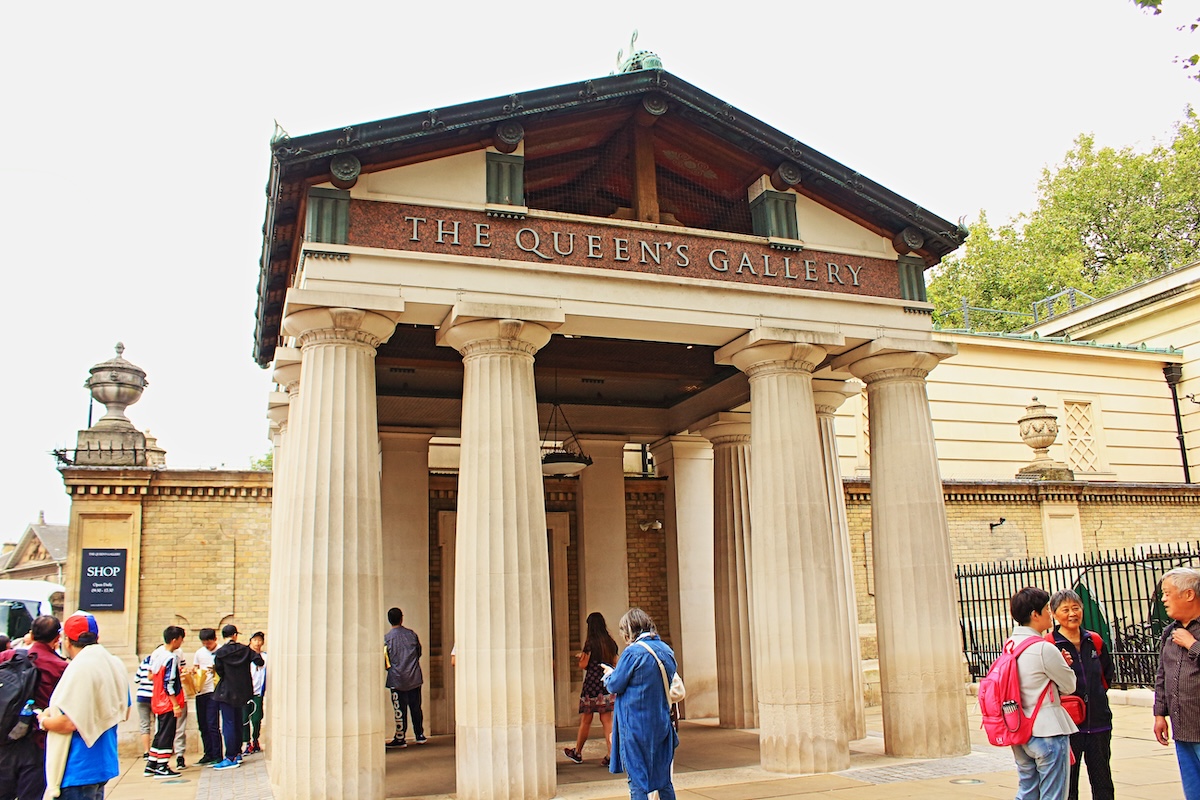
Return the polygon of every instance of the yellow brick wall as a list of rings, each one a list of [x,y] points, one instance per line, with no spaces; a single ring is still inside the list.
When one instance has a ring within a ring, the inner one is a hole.
[[[145,655],[161,644],[163,628],[177,624],[187,629],[183,652],[191,654],[200,646],[196,632],[203,627],[219,628],[228,622],[237,625],[245,642],[253,631],[266,629],[268,588],[270,573],[270,532],[271,518],[270,473],[256,472],[222,472],[221,487],[154,486],[142,499],[141,575],[138,614],[138,653]],[[259,490],[252,494],[243,490],[249,488]]]

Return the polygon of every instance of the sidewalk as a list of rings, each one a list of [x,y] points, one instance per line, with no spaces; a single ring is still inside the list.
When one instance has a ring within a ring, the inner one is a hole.
[[[675,784],[679,800],[786,800],[790,798],[839,798],[843,800],[985,798],[1013,798],[1018,782],[1010,751],[989,746],[979,726],[978,710],[973,698],[967,700],[973,752],[963,757],[937,760],[896,759],[883,754],[881,709],[867,709],[868,737],[851,744],[851,769],[838,773],[808,776],[789,776],[766,772],[758,767],[758,741],[753,732],[723,730],[709,724],[685,722],[681,727],[681,746],[677,752]],[[1140,800],[1184,800],[1172,745],[1164,748],[1153,741],[1151,710],[1140,706],[1114,705],[1113,774],[1118,797]],[[140,759],[122,764],[125,772],[108,786],[108,800],[271,800],[264,755],[249,756],[240,769],[223,771],[191,767],[174,780],[144,779]],[[423,798],[448,798],[453,787],[453,736],[433,737],[428,746],[387,753],[389,797],[401,797],[403,791],[417,789]],[[571,800],[603,800],[629,797],[624,777],[611,775],[596,762],[601,752],[598,724],[585,752],[585,763],[577,766],[559,758],[557,796]],[[573,732],[559,729],[559,747],[569,746]],[[1085,766],[1080,798],[1090,798]]]

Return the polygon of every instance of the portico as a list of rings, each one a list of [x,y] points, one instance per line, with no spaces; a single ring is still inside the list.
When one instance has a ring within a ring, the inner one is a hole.
[[[689,689],[687,715],[760,730],[762,765],[781,772],[833,772],[849,765],[849,741],[862,733],[855,608],[831,414],[843,397],[865,383],[870,404],[875,563],[886,748],[896,755],[957,756],[968,748],[947,533],[924,378],[953,348],[933,341],[920,271],[959,245],[956,227],[664,72],[636,69],[609,78],[275,142],[255,356],[275,369],[281,392],[271,400],[277,445],[270,634],[282,699],[267,710],[283,740],[271,755],[271,778],[283,797],[382,797],[386,707],[378,655],[385,608],[398,604],[425,645],[426,723],[457,735],[457,795],[547,799],[555,794],[555,724],[570,724],[579,676],[569,665],[588,612],[601,610],[611,629],[630,604],[645,603],[676,651]],[[540,452],[552,403],[560,405],[593,463],[578,477],[544,477]],[[626,444],[645,445],[660,468],[654,479],[662,519],[640,507],[624,462]],[[450,445],[450,467],[430,461],[433,442]],[[646,570],[643,542],[664,567]]]

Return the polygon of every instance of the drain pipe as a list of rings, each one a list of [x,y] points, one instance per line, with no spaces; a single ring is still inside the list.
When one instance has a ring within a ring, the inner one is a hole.
[[[1177,388],[1182,379],[1182,364],[1175,363],[1165,365],[1162,371],[1169,386],[1173,403],[1174,413],[1177,431],[1176,437],[1180,448],[1185,483],[1191,483],[1187,454],[1181,418]]]

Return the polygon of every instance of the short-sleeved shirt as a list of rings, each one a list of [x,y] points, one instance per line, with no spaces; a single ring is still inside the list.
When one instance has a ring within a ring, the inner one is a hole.
[[[206,647],[201,647],[196,651],[193,664],[196,668],[205,670],[205,679],[203,687],[196,694],[205,694],[212,693],[215,687],[213,677],[213,669],[215,661],[213,652],[210,652]]]
[[[117,726],[113,726],[103,733],[89,749],[77,731],[73,732],[66,761],[61,787],[82,786],[104,783],[120,774],[117,741]]]

